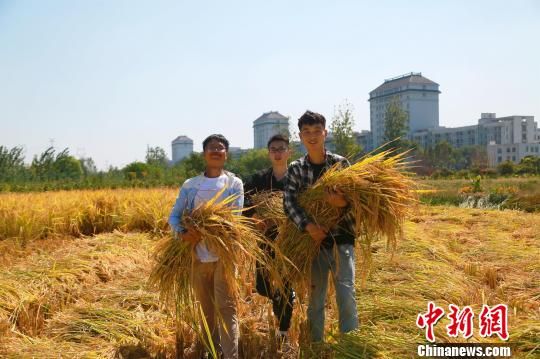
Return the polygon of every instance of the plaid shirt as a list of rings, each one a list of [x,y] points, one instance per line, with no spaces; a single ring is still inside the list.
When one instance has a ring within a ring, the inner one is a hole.
[[[315,223],[298,203],[298,195],[314,184],[319,179],[315,177],[313,165],[309,162],[307,154],[289,165],[287,173],[285,177],[284,194],[284,209],[286,214],[296,225],[300,230],[304,231],[307,223]],[[339,163],[344,167],[350,166],[349,161],[345,158],[336,154],[326,151],[325,165],[319,176],[320,177],[326,170]],[[354,219],[350,210],[343,218],[340,225],[344,230],[354,235],[355,231]],[[329,237],[336,233],[338,228],[333,228],[330,232]]]

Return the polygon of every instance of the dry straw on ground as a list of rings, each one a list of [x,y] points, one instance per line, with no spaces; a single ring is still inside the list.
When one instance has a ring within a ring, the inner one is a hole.
[[[498,211],[419,205],[404,226],[405,235],[391,262],[383,251],[384,243],[376,242],[372,245],[373,267],[364,290],[357,293],[360,329],[345,336],[338,335],[337,312],[333,299],[328,301],[325,344],[318,347],[302,347],[290,357],[276,351],[271,340],[276,324],[267,300],[257,295],[242,295],[239,301],[242,357],[277,358],[332,358],[353,357],[359,353],[378,358],[405,358],[415,356],[417,343],[424,340],[424,332],[414,325],[417,315],[425,311],[427,301],[432,301],[446,309],[450,302],[459,306],[471,305],[477,316],[482,305],[509,304],[509,342],[514,358],[536,358],[540,353],[540,303],[539,299],[540,265],[540,234],[538,230],[539,214],[516,211]],[[158,307],[158,294],[145,286],[151,267],[149,255],[156,239],[152,234],[116,233],[87,238],[50,236],[21,245],[20,237],[0,241],[0,300],[3,306],[0,310],[0,358],[112,358],[138,356],[175,358],[174,324],[170,317],[170,310]],[[124,345],[109,335],[89,334],[83,342],[70,341],[70,322],[89,318],[87,314],[102,309],[121,314],[115,322],[129,325],[128,332],[133,333]],[[31,334],[29,320],[22,328],[9,318],[18,303],[39,303],[39,313],[47,313],[37,334]],[[478,322],[475,316],[475,330],[472,339],[449,338],[444,331],[448,321],[445,317],[435,326],[437,342],[502,343],[497,337],[481,338],[478,332]],[[297,306],[295,310],[291,339],[296,350],[299,336],[304,332]],[[137,190],[133,198],[160,206],[159,201],[152,202],[157,190]],[[148,212],[168,212],[176,194],[174,190],[160,190],[167,199],[163,207]],[[196,334],[190,326],[184,325],[185,346],[190,346]],[[25,195],[12,206],[25,206],[34,197]],[[90,198],[95,191],[79,191],[80,199]],[[47,193],[50,198],[64,193]],[[42,194],[34,194],[36,199],[42,199]],[[74,200],[73,205],[80,207],[81,203]],[[138,330],[142,323],[146,330]]]
[[[439,206],[435,207],[419,206],[410,220],[405,221],[405,238],[398,247],[393,261],[389,261],[381,242],[373,245],[373,268],[364,290],[357,294],[361,326],[359,330],[342,337],[338,333],[336,306],[332,299],[328,301],[325,344],[320,347],[301,347],[302,358],[333,358],[350,357],[360,352],[376,358],[402,358],[414,356],[417,342],[424,340],[424,332],[414,325],[416,316],[426,310],[426,304],[430,299],[447,310],[447,304],[471,305],[478,316],[481,305],[509,304],[509,344],[513,347],[514,358],[535,358],[540,352],[539,334],[540,307],[537,284],[540,279],[540,233],[535,229],[540,215],[513,211],[492,211]],[[146,257],[155,241],[149,234],[118,234],[66,240],[61,251],[56,247],[32,248],[34,254],[27,256],[25,261],[0,268],[0,272],[27,268],[35,272],[47,270],[52,266],[38,256],[51,257],[69,254],[72,258],[104,257],[105,253],[97,253],[93,251],[111,252],[113,261],[102,262],[110,274],[110,281],[92,283],[82,293],[77,303],[68,303],[51,317],[39,335],[20,335],[10,324],[6,329],[0,319],[0,357],[13,358],[27,357],[52,358],[116,358],[122,353],[149,352],[155,357],[161,352],[165,358],[174,358],[174,324],[167,317],[167,311],[157,307],[158,294],[145,287],[151,264]],[[59,333],[66,333],[68,324],[59,320],[66,317],[80,319],[79,308],[84,308],[83,312],[97,308],[110,308],[130,311],[128,318],[141,318],[152,331],[160,330],[162,341],[131,328],[136,335],[129,344],[122,344],[98,335],[88,336],[83,343],[65,340],[60,336],[52,337],[52,327]],[[239,303],[239,312],[243,357],[279,358],[284,356],[272,349],[271,337],[274,319],[266,300],[257,294],[248,298],[243,296]],[[497,337],[480,338],[475,316],[475,331],[472,339],[450,338],[445,334],[446,317],[435,327],[437,342],[498,342]],[[291,338],[295,349],[300,332],[300,317],[295,309]],[[69,281],[66,285],[67,292],[76,293],[81,283]],[[186,347],[193,342],[195,333],[185,326]],[[14,293],[23,295],[20,282]]]
[[[30,335],[40,334],[48,319],[56,313],[76,301],[94,285],[110,281],[113,277],[117,277],[137,266],[140,261],[144,261],[144,255],[147,249],[140,238],[134,237],[128,241],[117,235],[110,235],[98,241],[91,238],[74,242],[61,249],[55,249],[51,253],[35,251],[25,262],[0,270],[0,320],[4,320],[14,329],[22,333]]]

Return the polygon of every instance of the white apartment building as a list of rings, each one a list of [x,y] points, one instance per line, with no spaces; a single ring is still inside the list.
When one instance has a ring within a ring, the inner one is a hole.
[[[193,140],[186,136],[180,135],[176,139],[172,141],[172,163],[175,163],[190,155],[193,151]]]
[[[266,148],[268,140],[274,135],[280,133],[285,134],[289,134],[289,119],[276,111],[272,111],[263,114],[253,122],[254,138],[254,149]]]
[[[384,143],[384,124],[386,109],[388,105],[393,99],[397,99],[401,105],[402,109],[408,113],[409,122],[408,125],[408,134],[420,130],[439,127],[439,85],[418,73],[411,72],[397,77],[385,80],[384,83],[369,93],[370,111],[370,118],[372,141],[374,148],[378,147]]]

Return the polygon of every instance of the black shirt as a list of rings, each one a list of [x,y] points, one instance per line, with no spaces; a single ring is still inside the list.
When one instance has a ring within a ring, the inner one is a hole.
[[[326,163],[316,164],[310,163],[313,169],[313,174],[315,181],[319,179],[325,171]]]
[[[284,184],[283,177],[281,180],[277,180],[273,173],[273,168],[269,168],[255,173],[255,174],[248,178],[244,186],[244,208],[252,207],[254,204],[251,197],[258,192],[267,191],[284,191]],[[277,238],[277,228],[269,228],[266,233],[270,238]],[[244,211],[244,215],[251,217],[255,214],[255,208],[251,208]]]

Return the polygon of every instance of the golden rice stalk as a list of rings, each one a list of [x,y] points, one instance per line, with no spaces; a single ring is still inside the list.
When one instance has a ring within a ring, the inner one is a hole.
[[[232,204],[237,197],[232,195],[220,201],[221,191],[210,200],[197,207],[189,214],[184,214],[182,221],[184,228],[197,231],[210,251],[216,254],[224,266],[225,277],[236,298],[240,293],[240,287],[254,271],[255,260],[262,263],[268,270],[275,289],[283,291],[283,284],[276,265],[282,257],[276,249],[277,260],[272,260],[264,249],[276,247],[273,243],[267,240],[255,227],[255,220],[241,215],[242,209],[232,208]],[[193,253],[192,245],[182,240],[180,235],[178,239],[170,237],[163,240],[156,248],[155,257],[157,262],[150,276],[149,282],[151,286],[157,287],[160,293],[161,301],[176,308],[176,317],[179,342],[183,340],[182,326],[186,324],[192,328],[207,347],[212,347],[207,331],[200,327],[202,317],[190,285],[191,264]]]
[[[258,192],[252,196],[252,200],[255,205],[255,212],[258,217],[264,219],[270,220],[272,224],[276,225],[280,225],[286,220],[286,216],[283,209],[283,191],[262,191]]]
[[[64,341],[59,338],[52,338],[41,336],[32,337],[32,336],[17,335],[4,338],[0,338],[3,342],[0,346],[0,357],[5,358],[35,358],[52,359],[56,358],[91,359],[109,359],[118,358],[118,348],[114,343],[102,338],[93,338],[82,343]]]
[[[295,289],[300,295],[307,292],[308,288],[305,279],[309,278],[311,270],[311,265],[319,250],[319,246],[315,244],[310,235],[306,231],[301,231],[292,221],[288,220],[283,221],[279,229],[279,235],[276,244],[287,260],[281,262],[284,266],[281,270],[282,273],[287,273],[287,280],[292,283]],[[340,216],[340,210],[327,205],[322,199],[310,201],[305,199],[308,197],[300,195],[299,204],[305,209],[308,214],[312,215],[312,220],[317,224],[329,228],[338,223]]]
[[[343,192],[350,205],[350,214],[355,222],[356,237],[360,238],[359,242],[362,252],[362,277],[364,281],[371,263],[371,240],[382,235],[387,238],[387,246],[393,250],[396,246],[397,239],[402,236],[402,228],[403,220],[414,200],[413,181],[406,173],[407,163],[403,154],[395,154],[391,151],[384,152],[363,157],[357,163],[345,168],[336,165],[326,171],[317,181],[314,185],[299,196],[299,204],[303,207],[314,222],[327,228],[332,228],[346,215],[342,209],[332,208],[324,199],[325,192],[330,189]],[[281,227],[279,245],[281,250],[295,266],[301,278],[309,277],[311,263],[319,249],[313,242],[307,233],[300,232],[290,220]]]
[[[92,303],[79,302],[74,306],[62,312],[57,313],[48,323],[45,333],[48,337],[52,337],[59,342],[90,343],[98,347],[104,344],[113,344],[117,352],[116,357],[129,357],[130,348],[138,348],[146,355],[143,357],[162,357],[166,353],[172,351],[166,347],[173,345],[170,339],[172,333],[168,329],[163,317],[158,312],[150,311],[144,311],[140,309],[128,310],[118,307],[117,303],[110,303],[100,301]]]
[[[56,313],[88,293],[90,288],[94,288],[98,284],[109,281],[115,276],[123,276],[130,272],[136,267],[145,265],[145,255],[151,242],[146,235],[133,235],[126,237],[116,234],[63,242],[64,246],[49,252],[42,252],[38,249],[33,254],[13,267],[0,269],[0,323],[4,319],[16,330],[22,333],[32,335],[40,334],[49,318]]]
[[[368,237],[382,235],[387,238],[389,247],[395,249],[396,240],[401,234],[403,221],[415,199],[413,188],[415,187],[414,182],[407,174],[408,164],[405,160],[405,153],[395,154],[391,151],[386,151],[364,158],[349,167],[342,169],[335,167],[326,172],[314,186],[314,191],[324,191],[325,188],[342,190],[352,207],[352,211],[356,224],[357,235],[365,231]]]
[[[225,267],[225,272],[236,295],[239,289],[238,284],[244,281],[246,276],[251,275],[256,260],[267,268],[278,289],[283,287],[278,273],[276,264],[282,257],[274,244],[255,229],[255,220],[241,215],[242,209],[231,208],[231,204],[236,200],[237,196],[230,196],[219,202],[220,192],[215,197],[195,209],[190,215],[183,218],[185,227],[193,228],[200,233],[202,239],[206,244],[209,250],[216,254]],[[264,248],[276,249],[276,260],[270,259]],[[240,271],[249,271],[246,273],[236,273]]]
[[[82,342],[93,337],[100,337],[115,342],[137,344],[140,339],[149,335],[144,332],[149,331],[148,327],[140,318],[136,318],[133,313],[115,308],[107,308],[78,306],[71,311],[58,313],[49,325],[49,331],[52,336],[60,338],[65,341]]]
[[[165,233],[168,229],[165,212],[168,205],[174,199],[175,191],[171,189],[118,189],[114,190],[102,190],[66,191],[35,193],[0,193],[0,241],[6,239],[18,239],[24,244],[29,240],[49,238],[59,238],[66,235],[77,237],[84,235],[90,235],[117,230],[128,231],[145,231],[157,234]]]
[[[160,301],[167,305],[174,304],[181,299],[177,296],[183,296],[182,302],[191,302],[185,295],[189,295],[188,290],[190,282],[190,277],[192,261],[192,248],[190,243],[183,241],[172,236],[167,236],[158,242],[155,248],[154,256],[156,263],[153,268],[149,278],[149,285],[159,289],[160,297]]]
[[[173,311],[175,319],[177,350],[183,351],[186,334],[186,327],[191,328],[198,335],[203,338],[201,330],[198,326],[198,306],[191,285],[191,279],[193,248],[189,242],[171,236],[167,236],[157,243],[155,248],[154,257],[156,262],[150,274],[148,282],[149,286],[158,289],[160,302],[166,307]]]

